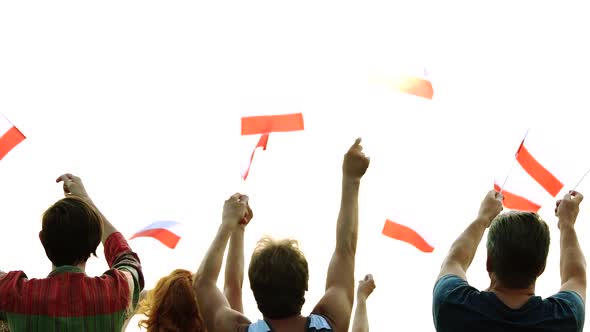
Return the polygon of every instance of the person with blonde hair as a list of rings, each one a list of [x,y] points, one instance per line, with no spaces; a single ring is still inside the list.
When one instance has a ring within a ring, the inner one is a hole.
[[[221,225],[197,273],[194,285],[202,315],[209,331],[221,332],[245,332],[272,331],[276,332],[309,331],[348,331],[354,298],[354,271],[356,248],[358,233],[358,196],[361,179],[369,165],[369,160],[362,151],[359,137],[344,156],[341,205],[336,228],[336,243],[333,255],[328,269],[325,293],[309,316],[302,316],[301,310],[305,300],[305,293],[308,288],[309,272],[306,259],[294,240],[275,240],[265,237],[259,243],[252,256],[248,272],[251,288],[260,311],[264,319],[252,324],[250,320],[241,313],[233,309],[216,285],[223,258],[223,251],[232,232],[247,213],[247,196],[235,194],[226,201],[223,210]]]
[[[198,332],[207,331],[201,315],[199,306],[193,286],[193,273],[184,269],[176,269],[167,276],[161,278],[153,289],[142,292],[142,298],[137,312],[147,317],[139,321],[138,326],[145,329],[149,332]],[[231,236],[226,264],[224,292],[226,298],[230,304],[232,309],[243,313],[242,294],[242,287],[244,275],[244,239],[245,225],[253,218],[252,210],[248,207],[248,214],[242,221],[241,225],[235,229]]]

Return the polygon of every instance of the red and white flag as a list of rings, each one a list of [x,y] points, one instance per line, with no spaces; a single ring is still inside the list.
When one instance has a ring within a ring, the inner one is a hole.
[[[252,135],[261,134],[261,137],[251,153],[249,161],[246,167],[242,172],[242,176],[243,180],[246,180],[250,172],[251,167],[256,150],[259,148],[266,150],[269,137],[269,134],[273,132],[287,132],[304,130],[304,125],[302,113],[296,113],[292,114],[274,115],[259,116],[243,117],[241,120],[241,135]]]
[[[515,161],[516,165],[506,178],[506,187],[502,188],[496,181],[494,185],[495,190],[501,191],[504,197],[503,204],[505,208],[516,210],[532,212],[538,212],[548,194],[552,197],[556,197],[564,186],[562,182],[543,165],[541,163],[526,146],[526,136],[521,143],[515,155]]]
[[[142,237],[150,237],[156,239],[169,248],[174,249],[181,238],[178,234],[180,223],[173,221],[158,221],[151,224],[140,230],[130,237],[130,240],[135,238]]]
[[[0,113],[0,160],[17,145],[25,139],[25,136],[7,119]]]
[[[407,71],[400,71],[386,75],[382,74],[378,77],[374,77],[370,80],[374,83],[390,87],[391,89],[416,96],[428,99],[433,99],[434,91],[431,80],[425,68],[421,72],[411,73]]]

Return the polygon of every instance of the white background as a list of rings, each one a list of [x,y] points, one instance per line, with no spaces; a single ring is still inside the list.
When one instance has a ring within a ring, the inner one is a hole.
[[[433,331],[431,311],[432,286],[449,245],[476,215],[480,201],[496,180],[502,183],[525,131],[530,128],[527,149],[567,186],[560,195],[576,183],[590,166],[588,126],[590,57],[587,43],[590,26],[583,2],[560,2],[559,7],[536,1],[454,2],[295,2],[268,1],[197,3],[188,1],[14,2],[0,3],[0,111],[28,137],[0,162],[0,233],[1,267],[4,271],[22,269],[32,278],[46,277],[51,268],[37,237],[42,212],[61,196],[61,188],[52,181],[64,171],[81,175],[91,196],[107,216],[127,237],[155,220],[177,220],[185,225],[179,245],[174,251],[147,237],[130,241],[141,257],[148,289],[174,268],[196,269],[220,221],[223,201],[237,190],[250,195],[255,216],[246,233],[246,264],[257,239],[266,234],[298,238],[309,261],[311,278],[304,313],[308,312],[322,295],[325,274],[333,246],[339,202],[342,155],[358,135],[372,161],[362,185],[360,197],[360,235],[357,256],[357,278],[373,272],[378,287],[368,301],[371,330]],[[257,151],[247,183],[240,180],[240,168],[259,137],[240,137],[241,116],[303,112],[306,131],[271,134],[267,151]],[[553,240],[545,274],[537,281],[537,294],[547,297],[559,289],[558,233],[553,212],[555,198],[536,188],[542,215],[550,225]],[[390,75],[397,70],[420,74],[425,66],[436,93],[433,101],[412,97],[369,82],[371,77]],[[404,243],[384,237],[381,232],[386,217],[419,230],[436,249],[427,255]],[[485,269],[485,248],[483,242],[467,276],[474,287],[485,288],[489,283]],[[579,239],[587,252],[588,218],[585,202],[578,220]],[[260,318],[247,281],[244,286],[245,312],[253,320]],[[107,268],[101,248],[100,257],[89,260],[87,272],[95,276]],[[506,187],[518,193],[520,181],[528,176],[516,165]],[[590,179],[577,188],[589,193]],[[127,330],[136,331],[134,320]]]

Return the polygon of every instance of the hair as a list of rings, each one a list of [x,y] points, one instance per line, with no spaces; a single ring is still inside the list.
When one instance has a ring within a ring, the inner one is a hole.
[[[80,198],[74,197],[68,197],[58,201],[45,211],[42,218],[42,228],[40,232],[40,239],[48,257],[56,267],[64,265],[74,265],[86,262],[91,255],[96,256],[96,250],[101,241],[102,233],[102,220],[100,214],[91,206]]]
[[[251,287],[259,310],[265,317],[273,319],[280,319],[300,314],[305,300],[305,293],[308,289],[309,272],[307,262],[304,255],[299,248],[297,241],[291,239],[275,240],[269,237],[263,237],[257,244],[251,259],[248,272]]]
[[[489,229],[487,242],[488,268],[489,272],[493,272],[502,285],[509,288],[525,288],[531,286],[544,271],[548,254],[550,242],[550,234],[547,224],[535,213],[515,211],[503,214],[495,218]]]
[[[202,319],[192,284],[192,275],[190,271],[182,269],[176,269],[167,276],[160,279],[155,288],[148,292],[145,299],[140,302],[138,309],[138,313],[146,315],[147,319],[139,321],[138,327],[147,329],[148,332],[201,332],[206,330]]]

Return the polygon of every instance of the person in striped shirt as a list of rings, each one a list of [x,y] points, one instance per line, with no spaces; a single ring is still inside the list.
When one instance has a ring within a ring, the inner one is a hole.
[[[39,237],[47,255],[53,265],[53,271],[44,279],[29,279],[23,271],[0,272],[0,320],[6,320],[11,331],[85,331],[90,332],[121,331],[132,314],[139,298],[144,282],[139,258],[131,249],[122,235],[98,210],[88,195],[80,178],[68,173],[57,178],[57,183],[62,182],[65,198],[58,201],[46,210],[42,218],[42,227]],[[102,242],[109,269],[97,278],[85,275],[85,264],[89,257],[96,254],[96,248]]]

